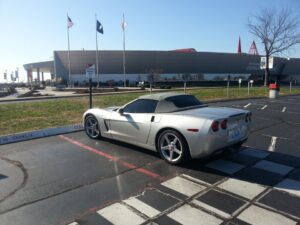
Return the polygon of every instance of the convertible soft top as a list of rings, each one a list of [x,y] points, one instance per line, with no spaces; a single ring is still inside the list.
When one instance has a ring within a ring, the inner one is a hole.
[[[147,95],[141,96],[140,95],[139,99],[147,99],[160,101],[165,99],[169,97],[178,96],[183,96],[188,94],[177,93],[171,92],[165,92],[163,93],[159,93]]]
[[[203,105],[195,96],[187,94],[177,93],[158,93],[156,94],[146,95],[139,97],[139,99],[143,99],[159,101],[156,108],[155,113],[167,113],[179,111],[186,110],[193,108],[202,107]]]

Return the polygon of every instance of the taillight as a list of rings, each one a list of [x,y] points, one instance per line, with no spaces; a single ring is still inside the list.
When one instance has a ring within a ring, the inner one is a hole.
[[[221,128],[225,130],[226,128],[227,130],[227,119],[226,119],[222,121],[221,124]]]
[[[211,126],[211,129],[215,132],[217,132],[219,129],[219,122],[218,121],[214,121]]]

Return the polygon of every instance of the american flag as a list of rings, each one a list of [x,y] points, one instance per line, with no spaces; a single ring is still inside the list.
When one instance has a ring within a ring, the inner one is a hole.
[[[69,28],[71,28],[74,24],[68,15],[67,26]]]

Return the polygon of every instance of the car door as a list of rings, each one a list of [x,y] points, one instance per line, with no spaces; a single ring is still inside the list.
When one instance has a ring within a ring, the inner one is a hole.
[[[112,137],[115,139],[133,143],[137,142],[140,143],[147,143],[147,141],[151,127],[151,124],[157,104],[157,100],[145,99],[137,99],[136,101],[132,102],[127,105],[122,109],[123,113],[117,113],[119,112],[114,113],[110,119],[110,124]]]

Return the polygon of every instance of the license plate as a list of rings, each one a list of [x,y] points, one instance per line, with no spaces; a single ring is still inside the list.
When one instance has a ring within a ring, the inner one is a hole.
[[[228,135],[228,140],[229,142],[232,141],[236,140],[240,138],[241,138],[242,134],[241,129],[237,127],[236,128],[229,130]]]

